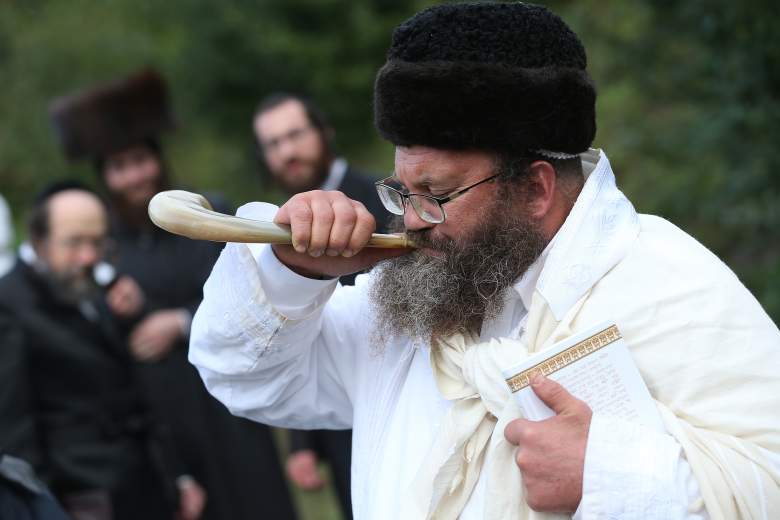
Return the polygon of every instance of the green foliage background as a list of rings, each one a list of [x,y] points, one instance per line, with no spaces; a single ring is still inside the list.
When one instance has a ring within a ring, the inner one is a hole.
[[[19,216],[34,190],[53,178],[72,175],[94,180],[89,165],[66,164],[50,131],[46,107],[52,97],[153,64],[169,77],[180,128],[165,142],[178,180],[193,187],[226,191],[237,202],[264,196],[258,181],[250,128],[251,113],[260,97],[274,89],[291,89],[309,92],[327,109],[337,130],[339,148],[355,162],[379,172],[391,169],[392,149],[376,137],[371,124],[372,78],[383,60],[393,26],[430,2],[407,0],[269,0],[263,1],[137,0],[5,1],[0,8],[0,188]],[[682,226],[718,253],[747,281],[776,318],[780,309],[778,279],[780,160],[777,140],[780,127],[780,45],[778,8],[768,1],[736,2],[721,0],[658,1],[623,0],[549,1],[581,36],[589,51],[590,69],[599,89],[599,131],[595,145],[606,148],[624,188],[641,211],[661,214]]]
[[[286,88],[309,93],[325,107],[337,129],[337,146],[356,164],[381,173],[392,168],[392,148],[377,138],[370,119],[373,76],[383,60],[393,26],[433,1],[416,0],[166,0],[6,0],[0,6],[0,191],[9,200],[19,223],[32,193],[50,179],[71,175],[94,181],[90,166],[65,163],[49,128],[47,106],[51,98],[152,64],[169,78],[180,129],[165,140],[177,181],[200,190],[216,189],[225,192],[237,203],[259,198],[278,199],[277,193],[262,193],[250,131],[250,117],[259,99],[270,91]],[[754,292],[777,322],[780,317],[780,148],[777,143],[780,126],[780,10],[769,0],[728,1],[724,0],[598,0],[558,1],[548,2],[581,36],[589,52],[589,67],[599,89],[599,130],[595,145],[607,150],[622,186],[640,211],[663,215],[690,232],[727,262]]]
[[[66,164],[49,128],[47,106],[51,98],[152,64],[169,78],[179,127],[165,142],[176,180],[198,190],[222,190],[237,204],[256,199],[279,199],[276,193],[264,193],[258,175],[250,129],[251,115],[259,99],[272,90],[289,89],[311,93],[332,117],[340,150],[358,165],[380,173],[392,168],[392,148],[377,138],[371,123],[371,95],[374,74],[383,61],[393,27],[416,11],[435,2],[419,0],[165,0],[4,0],[0,5],[0,191],[10,202],[20,230],[25,208],[37,189],[52,179],[73,175],[93,182],[90,164]],[[599,89],[599,129],[595,145],[607,150],[621,185],[641,212],[663,215],[691,233],[727,262],[756,295],[777,323],[780,313],[780,87],[780,10],[770,0],[688,0],[684,3],[670,0],[556,0],[547,3],[579,33],[588,50],[590,70]],[[333,508],[315,503],[303,506],[308,518],[332,518]]]

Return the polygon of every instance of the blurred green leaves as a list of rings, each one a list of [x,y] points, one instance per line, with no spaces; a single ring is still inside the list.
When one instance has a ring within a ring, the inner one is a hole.
[[[420,0],[224,0],[216,3],[199,0],[19,0],[0,3],[0,191],[9,199],[18,219],[35,190],[50,179],[72,174],[93,181],[89,165],[69,165],[63,160],[48,124],[47,105],[51,98],[152,64],[169,78],[179,129],[165,139],[174,174],[184,185],[224,191],[237,202],[266,197],[258,180],[250,128],[251,116],[259,99],[271,91],[288,89],[310,93],[332,117],[339,148],[356,163],[382,173],[392,167],[392,149],[377,138],[372,126],[371,96],[374,74],[384,59],[393,26],[432,2]],[[775,4],[765,0],[738,2],[722,0],[581,0],[548,2],[581,36],[589,54],[589,68],[599,90],[597,146],[606,149],[624,189],[640,211],[665,216],[694,235],[737,271],[777,322],[780,317],[780,148],[780,17]]]

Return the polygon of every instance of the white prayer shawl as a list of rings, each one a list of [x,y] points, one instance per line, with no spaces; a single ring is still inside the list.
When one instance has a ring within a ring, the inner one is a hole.
[[[520,341],[493,341],[468,349],[454,340],[445,357],[431,359],[441,391],[456,401],[439,423],[442,427],[426,459],[415,459],[418,486],[409,493],[388,493],[394,503],[381,502],[374,489],[397,484],[397,475],[377,475],[376,471],[397,471],[403,443],[392,443],[391,467],[382,466],[378,450],[391,445],[386,433],[409,372],[412,344],[402,341],[387,346],[382,356],[368,355],[366,324],[369,316],[363,293],[371,276],[357,278],[359,287],[321,290],[312,301],[296,301],[295,318],[287,318],[287,308],[272,308],[266,299],[255,260],[245,245],[228,246],[204,289],[206,297],[194,320],[190,355],[210,391],[234,412],[266,423],[297,427],[354,427],[353,462],[353,495],[356,517],[382,516],[380,510],[402,503],[408,513],[397,517],[414,520],[440,510],[439,518],[454,518],[471,491],[474,479],[485,469],[484,518],[547,518],[528,510],[522,496],[519,469],[514,465],[513,448],[503,438],[504,425],[518,415],[500,372],[526,355],[606,320],[617,323],[671,434],[679,441],[697,479],[711,519],[780,518],[780,332],[730,270],[711,253],[673,225],[657,217],[638,215],[617,187],[606,156],[594,151],[582,156],[588,178],[573,209],[548,251]],[[297,285],[325,283],[296,279]],[[408,439],[414,439],[415,431],[405,430]]]
[[[454,336],[431,349],[431,364],[441,393],[455,402],[441,425],[438,442],[432,449],[413,484],[406,518],[456,519],[462,511],[487,459],[491,460],[487,486],[485,518],[559,518],[530,510],[521,495],[521,476],[513,457],[514,449],[503,436],[504,426],[520,415],[501,374],[501,370],[597,322],[615,319],[657,404],[668,432],[680,443],[698,481],[706,509],[712,519],[780,518],[780,332],[733,274],[702,247],[690,258],[675,257],[676,245],[690,251],[689,237],[661,219],[643,216],[642,237],[638,239],[640,223],[629,202],[614,185],[614,176],[594,171],[572,212],[588,212],[598,199],[600,215],[569,219],[558,234],[537,285],[524,333],[519,341],[498,340],[477,344],[474,337]],[[668,241],[668,259],[644,254],[658,248],[652,241],[662,237]],[[658,286],[658,276],[637,277],[637,273],[655,273],[667,268],[669,284]],[[602,231],[571,228],[572,224],[602,226]],[[582,243],[581,237],[601,237],[600,243]],[[588,254],[597,254],[601,261],[589,262]],[[688,279],[699,265],[698,279]]]

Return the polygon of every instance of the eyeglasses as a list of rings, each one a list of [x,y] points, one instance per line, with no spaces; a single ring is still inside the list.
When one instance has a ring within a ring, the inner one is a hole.
[[[275,153],[279,149],[283,142],[288,141],[292,143],[297,143],[309,132],[313,130],[313,127],[309,126],[304,126],[306,127],[295,128],[280,136],[265,141],[261,141],[261,145],[265,153]]]
[[[422,194],[404,192],[399,182],[392,176],[376,182],[375,186],[380,199],[386,209],[391,213],[397,215],[404,215],[408,201],[421,220],[434,224],[443,223],[447,217],[442,205],[455,199],[476,186],[494,179],[498,173],[467,187],[444,196],[438,197]],[[392,183],[398,186],[395,187],[387,183]]]
[[[52,241],[52,244],[63,249],[73,252],[88,247],[101,254],[111,251],[114,247],[114,243],[111,239],[104,237],[97,237],[76,236]]]

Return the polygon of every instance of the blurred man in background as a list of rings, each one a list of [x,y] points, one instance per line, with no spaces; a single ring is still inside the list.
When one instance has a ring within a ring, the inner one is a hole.
[[[0,280],[0,364],[6,372],[0,379],[0,449],[34,465],[75,519],[172,519],[179,500],[174,489],[171,453],[165,453],[157,425],[147,407],[127,349],[94,276],[94,270],[108,249],[108,216],[103,202],[85,187],[71,182],[52,185],[38,196],[32,209],[29,232],[34,254],[18,261],[11,272]],[[191,478],[177,479],[181,518],[199,519],[206,498],[201,487]],[[129,279],[119,280],[107,297],[112,298],[117,292],[138,293]],[[137,299],[129,304],[140,307],[141,301]]]
[[[161,133],[173,127],[166,82],[153,70],[144,70],[128,78],[102,85],[56,100],[52,107],[53,120],[67,155],[70,159],[90,158],[110,199],[113,238],[116,243],[115,261],[118,272],[132,277],[141,288],[145,302],[142,312],[129,321],[128,340],[131,353],[142,365],[142,374],[153,404],[171,425],[188,471],[203,484],[209,497],[204,518],[214,519],[294,518],[294,512],[269,427],[234,417],[206,392],[186,356],[190,318],[201,297],[201,287],[221,249],[220,244],[194,241],[168,233],[154,226],[148,216],[147,207],[152,195],[171,186],[160,140]],[[110,303],[121,314],[118,299]]]
[[[345,158],[338,156],[334,148],[335,131],[330,125],[323,111],[308,98],[287,93],[275,93],[264,98],[259,105],[253,119],[253,129],[261,163],[273,184],[281,188],[288,196],[311,190],[338,190],[354,200],[360,201],[377,220],[377,233],[385,229],[388,218],[374,187],[374,177],[351,166]]]
[[[388,217],[377,196],[372,178],[351,167],[344,158],[337,156],[333,148],[334,131],[321,110],[310,99],[285,93],[275,93],[263,99],[254,115],[253,130],[262,163],[273,182],[289,195],[311,190],[339,190],[350,198],[362,202],[379,224],[385,222]],[[288,477],[303,490],[318,490],[325,484],[318,472],[318,461],[324,460],[330,463],[335,485],[344,515],[351,518],[350,485],[351,430],[290,430],[291,450],[286,466]],[[339,279],[343,285],[353,285],[356,274],[352,274]]]

